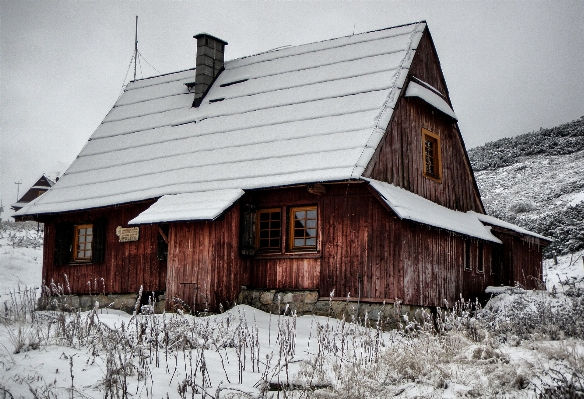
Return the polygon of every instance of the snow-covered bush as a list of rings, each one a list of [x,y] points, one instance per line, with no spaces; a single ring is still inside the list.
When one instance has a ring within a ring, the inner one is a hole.
[[[44,235],[43,230],[43,225],[35,222],[0,222],[0,239],[5,238],[8,245],[15,248],[42,248]]]
[[[584,150],[584,116],[580,119],[548,129],[542,129],[510,138],[504,138],[469,150],[468,154],[474,171],[479,171],[487,169],[494,169],[511,165],[517,162],[524,156],[540,154],[549,155],[555,155],[570,154],[579,151]]]

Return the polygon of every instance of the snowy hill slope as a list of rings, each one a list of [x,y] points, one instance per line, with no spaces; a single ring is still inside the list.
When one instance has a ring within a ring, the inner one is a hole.
[[[579,120],[564,124],[553,128],[525,134],[514,138],[506,138],[469,150],[469,155],[487,213],[557,240],[547,249],[547,255],[574,252],[584,248],[584,117]]]

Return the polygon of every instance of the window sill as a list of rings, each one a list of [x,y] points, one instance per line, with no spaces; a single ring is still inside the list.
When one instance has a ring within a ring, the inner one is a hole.
[[[428,179],[435,181],[437,183],[442,183],[442,181],[441,177],[438,177],[434,176],[424,173],[423,172],[423,176]]]
[[[254,259],[312,259],[321,258],[322,254],[319,252],[296,252],[292,253],[263,253],[255,255]]]

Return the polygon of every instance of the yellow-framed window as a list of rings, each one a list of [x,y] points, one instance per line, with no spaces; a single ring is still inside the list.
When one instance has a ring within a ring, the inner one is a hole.
[[[288,240],[289,250],[294,251],[315,251],[317,247],[318,215],[317,206],[306,206],[302,207],[294,207],[290,208],[289,219],[289,227]]]
[[[269,209],[261,209],[257,211],[256,232],[256,249],[260,251],[280,251],[281,249],[282,224],[281,209],[279,208],[271,208]]]
[[[74,239],[72,255],[72,260],[75,262],[90,262],[92,255],[92,246],[94,233],[92,224],[84,224],[80,225],[74,225]]]
[[[426,129],[422,128],[422,148],[423,170],[424,176],[435,180],[440,181],[442,176],[441,154],[440,141],[440,136]]]

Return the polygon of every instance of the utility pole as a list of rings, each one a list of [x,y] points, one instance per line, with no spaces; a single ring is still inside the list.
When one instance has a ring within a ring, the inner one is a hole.
[[[16,201],[20,200],[19,199],[19,187],[22,183],[20,180],[19,182],[15,182],[15,183],[17,186],[17,196]]]
[[[137,30],[138,28],[138,16],[136,16],[135,33],[135,43],[134,62],[134,81],[136,80],[137,66],[138,46]]]

